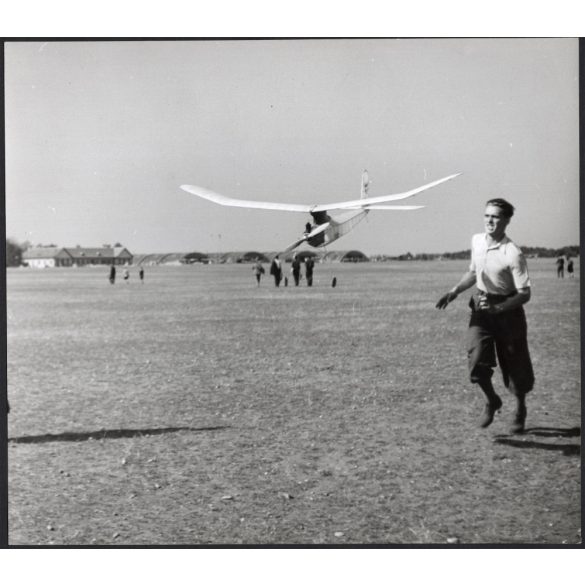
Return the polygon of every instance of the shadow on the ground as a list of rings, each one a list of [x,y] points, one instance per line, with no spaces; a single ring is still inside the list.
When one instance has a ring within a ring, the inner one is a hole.
[[[580,437],[581,433],[581,427],[574,427],[563,429],[564,428],[544,427],[532,427],[525,430],[525,435],[531,435],[543,437]]]
[[[538,449],[552,451],[558,451],[567,456],[580,456],[581,452],[581,448],[580,444],[561,444],[549,443],[519,438],[515,438],[505,435],[499,435],[494,438],[496,443],[509,446],[526,449]],[[523,437],[532,436],[547,438],[563,438],[580,437],[581,433],[580,427],[565,428],[541,427],[532,427],[525,430]]]
[[[29,436],[13,437],[7,440],[12,443],[35,443],[58,442],[80,442],[90,440],[115,439],[142,437],[180,432],[184,431],[195,432],[215,431],[230,428],[227,426],[212,426],[208,427],[177,427],[142,429],[113,429],[109,430],[105,429],[89,432],[67,432],[56,434],[49,434]]]

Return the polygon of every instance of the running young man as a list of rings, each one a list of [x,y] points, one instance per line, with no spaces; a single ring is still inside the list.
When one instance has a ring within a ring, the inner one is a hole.
[[[484,217],[485,233],[473,235],[470,268],[457,285],[439,299],[436,308],[443,309],[462,292],[476,284],[477,289],[470,301],[471,314],[468,332],[468,362],[471,382],[479,384],[486,397],[486,404],[480,422],[482,428],[489,426],[502,405],[502,400],[495,391],[491,380],[497,357],[506,387],[516,397],[516,408],[510,431],[515,434],[524,432],[527,410],[524,396],[533,389],[534,375],[527,342],[527,327],[523,305],[530,300],[530,281],[526,261],[522,252],[506,235],[505,231],[514,213],[514,207],[503,199],[492,199],[487,202]]]

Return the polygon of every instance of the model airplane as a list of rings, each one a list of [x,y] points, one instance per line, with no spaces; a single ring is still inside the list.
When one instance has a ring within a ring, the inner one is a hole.
[[[256,201],[237,199],[222,195],[205,188],[191,185],[182,185],[181,188],[187,192],[221,205],[246,208],[309,213],[313,219],[313,223],[307,223],[303,236],[288,247],[284,252],[288,252],[305,242],[314,247],[322,247],[327,245],[350,232],[360,221],[364,219],[370,210],[381,210],[404,211],[420,209],[425,206],[401,205],[384,205],[388,202],[405,199],[459,176],[461,173],[454,174],[405,192],[396,194],[373,197],[368,197],[369,181],[368,173],[365,169],[362,174],[361,195],[360,199],[327,204],[316,204],[312,205]],[[333,210],[346,210],[349,212],[333,218],[327,213]]]

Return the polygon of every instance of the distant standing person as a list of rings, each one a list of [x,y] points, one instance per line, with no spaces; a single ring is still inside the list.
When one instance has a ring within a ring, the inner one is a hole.
[[[557,269],[557,277],[560,278],[564,278],[564,264],[565,260],[563,256],[559,256],[556,261]]]
[[[533,389],[534,375],[528,348],[526,320],[523,305],[530,300],[531,286],[526,261],[521,249],[506,236],[505,231],[514,212],[514,207],[503,199],[492,199],[487,202],[484,217],[485,233],[474,235],[472,239],[472,255],[469,270],[455,287],[441,297],[436,306],[442,310],[462,292],[476,284],[478,289],[470,301],[471,314],[468,332],[468,363],[471,382],[479,384],[487,400],[479,425],[484,428],[491,424],[495,414],[502,406],[502,400],[495,391],[491,380],[497,357],[506,387],[516,397],[516,408],[510,432],[523,433],[527,413],[525,395]]]
[[[294,254],[292,261],[291,271],[292,271],[295,286],[299,285],[301,274],[301,263],[299,258],[297,254]]]
[[[305,258],[305,266],[306,274],[307,286],[311,287],[313,282],[314,261],[312,257],[309,256]]]
[[[570,278],[573,278],[574,276],[574,266],[572,258],[568,258],[567,263],[567,272]]]
[[[141,265],[139,272],[139,277],[142,284],[143,284],[144,280],[144,269]]]
[[[282,266],[278,255],[276,255],[272,261],[270,269],[270,273],[274,278],[276,288],[277,286],[278,288],[282,279]]]
[[[255,276],[257,283],[257,285],[259,288],[262,275],[265,273],[265,270],[260,261],[261,260],[257,260],[254,265],[252,269]]]
[[[109,280],[112,285],[115,284],[116,273],[116,269],[114,264],[112,264],[110,268],[109,276]]]
[[[127,283],[129,280],[129,271],[126,267],[123,272],[123,278]]]

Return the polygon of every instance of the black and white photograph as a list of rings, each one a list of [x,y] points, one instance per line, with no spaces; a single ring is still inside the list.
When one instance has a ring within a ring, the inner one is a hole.
[[[6,288],[6,395],[8,495],[8,545],[19,547],[408,547],[541,546],[573,548],[581,545],[581,416],[579,158],[579,39],[558,37],[446,38],[290,38],[22,40],[4,41]]]

